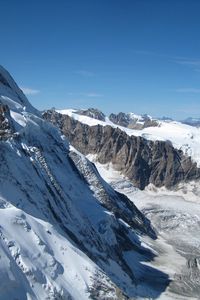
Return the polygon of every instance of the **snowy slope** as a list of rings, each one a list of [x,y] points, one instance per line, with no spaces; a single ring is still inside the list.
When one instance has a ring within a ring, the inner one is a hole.
[[[92,279],[91,274],[95,273],[96,267],[89,258],[79,251],[57,230],[49,223],[34,217],[13,206],[9,205],[6,209],[1,209],[1,229],[0,233],[1,237],[0,242],[1,243],[0,250],[1,255],[0,266],[1,274],[0,295],[0,299],[46,299],[47,295],[51,299],[71,299],[70,295],[75,299],[87,299],[86,287],[92,285]]]
[[[126,132],[128,135],[141,136],[149,140],[153,140],[153,141],[157,140],[166,141],[166,140],[171,141],[174,147],[183,151],[187,155],[192,157],[193,161],[197,162],[198,166],[200,166],[200,128],[195,127],[184,124],[174,121],[159,121],[159,126],[155,127],[151,127],[145,128],[141,130],[130,129],[123,127],[117,125],[113,123],[107,118],[105,122],[85,116],[80,115],[76,114],[76,110],[68,109],[64,110],[57,110],[59,113],[68,115],[81,122],[85,124],[92,126],[99,124],[103,126],[109,125],[116,128],[117,127]]]

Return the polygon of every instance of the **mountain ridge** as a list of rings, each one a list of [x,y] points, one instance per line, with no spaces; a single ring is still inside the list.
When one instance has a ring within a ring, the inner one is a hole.
[[[189,156],[184,155],[183,151],[175,149],[170,141],[151,141],[139,136],[128,135],[120,128],[116,128],[106,124],[103,127],[101,124],[92,126],[80,122],[72,117],[53,111],[48,111],[42,115],[46,119],[59,127],[64,135],[68,138],[72,145],[85,155],[92,154],[96,154],[96,158],[100,163],[105,164],[111,162],[116,170],[120,171],[126,176],[133,181],[136,186],[143,189],[149,184],[152,183],[156,186],[165,186],[170,188],[182,181],[194,180],[200,178],[200,170],[195,162],[193,162]]]

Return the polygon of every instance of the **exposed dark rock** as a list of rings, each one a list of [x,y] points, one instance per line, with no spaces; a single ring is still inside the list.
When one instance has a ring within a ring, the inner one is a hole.
[[[105,115],[99,110],[94,108],[90,108],[85,110],[80,110],[76,111],[77,114],[84,115],[98,120],[105,121]]]
[[[121,112],[117,114],[112,113],[112,115],[111,113],[109,117],[110,121],[111,121],[115,124],[125,127],[129,127],[128,126],[130,122],[130,119],[128,115],[124,113]]]
[[[13,125],[11,120],[9,107],[0,103],[0,140],[5,139],[6,139],[12,135],[13,131]]]
[[[147,127],[154,127],[159,126],[159,122],[156,120],[152,119],[147,115],[146,114],[141,116],[140,119],[137,117],[135,117],[130,114],[126,114],[122,112],[121,112],[117,114],[110,114],[109,118],[113,123],[118,125],[121,126],[133,129],[137,129],[140,130]]]
[[[73,146],[85,155],[92,154],[96,154],[96,158],[100,163],[105,164],[111,162],[116,170],[120,171],[130,179],[134,184],[136,186],[143,190],[149,183],[151,183],[158,187],[165,186],[169,188],[182,181],[194,180],[200,178],[200,169],[198,168],[196,163],[192,162],[191,158],[184,155],[182,151],[175,149],[169,141],[153,141],[147,140],[141,137],[130,136],[118,128],[114,128],[110,126],[90,126],[81,123],[73,119],[66,115],[62,115],[54,111],[48,111],[43,114],[44,118],[58,126]]]
[[[6,86],[10,88],[10,86],[8,82],[2,74],[0,72],[0,83],[1,83]]]

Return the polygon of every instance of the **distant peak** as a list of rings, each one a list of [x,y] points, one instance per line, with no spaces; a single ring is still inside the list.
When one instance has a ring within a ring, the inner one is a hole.
[[[100,109],[94,108],[89,108],[87,109],[81,109],[76,111],[76,113],[80,115],[84,115],[98,120],[105,121],[105,117],[104,113],[99,110]]]
[[[142,129],[148,127],[154,127],[159,126],[159,122],[150,116],[146,114],[140,115],[135,114],[131,112],[126,114],[126,113],[121,112],[117,114],[113,114],[113,112],[109,117],[110,121],[114,123],[115,124],[133,129]]]

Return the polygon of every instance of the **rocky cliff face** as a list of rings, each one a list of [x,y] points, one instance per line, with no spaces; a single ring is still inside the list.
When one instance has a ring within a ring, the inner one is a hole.
[[[12,136],[13,130],[13,123],[10,116],[10,111],[8,106],[0,103],[0,140],[7,139],[7,138]]]
[[[90,126],[81,123],[65,115],[62,115],[54,111],[46,111],[43,116],[46,119],[59,127],[64,135],[68,138],[71,144],[82,153],[86,155],[91,154],[96,154],[96,158],[100,163],[105,164],[111,162],[116,170],[120,171],[130,179],[135,185],[141,189],[143,189],[150,183],[151,183],[158,187],[164,186],[170,188],[182,181],[187,181],[200,178],[200,170],[190,157],[185,156],[182,151],[175,149],[170,142],[158,141],[149,141],[141,137],[129,136],[118,128],[114,128],[110,126]]]

